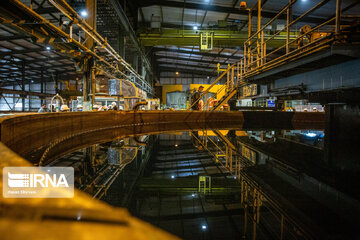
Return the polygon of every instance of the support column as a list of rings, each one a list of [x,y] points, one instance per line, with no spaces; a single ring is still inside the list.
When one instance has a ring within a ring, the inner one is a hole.
[[[133,68],[134,68],[137,73],[138,71],[138,66],[139,62],[138,55],[137,56],[136,52],[133,58]]]
[[[91,80],[92,90],[91,88],[92,92],[92,108],[95,104],[95,100],[96,88],[95,69],[96,70],[94,65],[93,67],[92,65],[91,70]]]
[[[82,86],[83,94],[83,101],[86,102],[88,101],[88,99],[89,87],[88,89],[89,79],[88,72],[90,72],[86,69],[88,68],[88,64],[86,63],[84,63],[83,70],[83,88]],[[84,108],[86,107],[84,106],[83,106]]]
[[[95,81],[95,77],[92,76],[92,69],[95,63],[94,64],[94,60],[91,56],[91,58],[85,58],[84,61],[84,75],[83,96],[83,101],[86,102],[90,99],[88,99],[88,94],[90,91],[90,87],[93,94],[92,101],[91,101],[93,106],[94,105],[95,95],[95,87],[93,87]],[[97,1],[95,0],[86,0],[85,3],[86,8],[88,12],[88,16],[86,19],[87,24],[89,24],[95,31],[96,29],[96,23],[97,5]],[[85,44],[86,47],[92,50],[94,50],[95,44],[93,39],[87,34],[85,34],[85,38],[88,39]],[[90,84],[91,82],[91,86],[89,86]]]
[[[58,74],[56,71],[55,78],[55,92],[57,95],[58,91]]]
[[[41,81],[40,85],[41,83],[40,87],[41,89],[40,90],[43,95],[44,91],[44,82],[43,71],[43,67],[41,70]],[[41,105],[45,104],[44,103],[44,97],[41,97]]]
[[[118,46],[118,52],[120,56],[124,59],[125,59],[125,55],[126,51],[125,52],[126,46],[125,47],[126,43],[126,33],[124,29],[120,26],[119,25],[119,29]]]
[[[13,96],[13,105],[12,109],[9,110],[15,110],[16,103],[17,103],[16,99],[16,95],[14,93]],[[16,90],[16,84],[13,84],[13,90]]]
[[[261,46],[260,42],[261,34],[259,31],[260,31],[261,27],[261,12],[262,6],[261,8],[262,0],[258,0],[258,8],[257,25],[257,30],[259,33],[258,32],[257,39],[257,66],[260,66],[261,50],[260,51]]]
[[[341,29],[340,30],[341,26],[341,0],[336,0],[336,21],[335,25],[336,29],[335,30],[336,34],[339,34]]]
[[[23,94],[25,91],[25,62],[22,62],[22,78],[21,85],[22,83],[22,88]],[[22,97],[22,112],[26,111],[25,110],[25,96],[24,93],[21,97]]]
[[[31,111],[31,97],[32,96],[28,95],[28,101],[29,111]],[[31,92],[32,79],[31,81],[29,78],[28,83],[28,92]]]
[[[286,39],[286,53],[289,53],[290,49],[289,47],[290,37],[290,27],[289,25],[291,21],[292,23],[292,0],[289,0],[289,8],[287,10],[287,24],[286,28],[287,32]]]

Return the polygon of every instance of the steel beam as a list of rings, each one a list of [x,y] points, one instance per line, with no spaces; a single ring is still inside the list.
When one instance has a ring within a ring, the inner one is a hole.
[[[29,48],[31,49],[19,50],[14,50],[7,52],[0,52],[0,57],[3,57],[11,55],[22,54],[30,53],[34,52],[38,52],[47,51],[43,48]]]
[[[188,69],[181,67],[160,67],[159,70],[161,72],[179,72],[180,74],[182,73],[193,74],[195,78],[195,76],[217,76],[217,74],[213,72],[208,72],[196,70]]]
[[[160,52],[160,51],[177,53],[181,53],[194,55],[211,57],[216,58],[228,58],[229,56],[230,55],[212,53],[204,52],[199,52],[193,51],[189,49],[189,50],[167,48],[159,47],[155,47],[154,50],[154,52]],[[238,60],[240,59],[236,57],[231,57],[230,59]]]
[[[156,55],[155,58],[157,62],[168,62],[166,63],[172,62],[170,63],[174,62],[171,60],[182,61],[194,63],[201,63],[212,64],[216,64],[219,62],[214,61],[200,60],[202,59],[192,58],[178,57],[166,56]]]
[[[161,33],[140,33],[139,39],[144,46],[170,45],[179,46],[195,46],[199,45],[200,37],[198,32],[193,30],[164,29],[162,29]],[[206,31],[214,32],[214,47],[234,47],[243,46],[245,41],[248,39],[248,33],[245,31],[236,31],[217,29],[210,30],[203,30]],[[283,45],[286,40],[286,36],[284,34],[280,34],[276,37],[269,43],[268,47],[279,47]],[[292,31],[291,36],[295,36],[297,34]],[[269,37],[267,34],[265,38]]]
[[[228,13],[246,16],[248,16],[248,10],[243,10],[238,8],[226,7],[217,5],[209,4],[202,4],[187,2],[179,2],[163,0],[141,0],[139,3],[141,7],[153,6],[154,5],[171,7],[192,9],[197,10],[202,10],[216,12]],[[324,19],[323,18],[315,17],[306,17],[305,19],[304,17],[304,22],[311,23],[319,23],[323,21]],[[267,18],[272,18],[276,16],[277,12],[262,11],[262,17]],[[281,15],[280,19],[286,20],[286,15]],[[257,10],[253,10],[252,13],[253,15],[257,15]]]

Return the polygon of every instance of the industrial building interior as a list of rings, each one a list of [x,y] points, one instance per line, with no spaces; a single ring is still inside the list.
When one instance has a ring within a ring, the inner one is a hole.
[[[1,0],[0,5],[0,168],[0,233],[1,239],[157,239],[227,239],[271,240],[325,239],[329,240],[360,239],[358,228],[360,221],[360,0],[40,0]],[[48,174],[57,169],[71,169],[73,176],[69,184],[74,190],[44,186],[33,188],[31,175]],[[24,181],[24,185],[12,185],[15,181]],[[13,177],[28,176],[20,180]]]

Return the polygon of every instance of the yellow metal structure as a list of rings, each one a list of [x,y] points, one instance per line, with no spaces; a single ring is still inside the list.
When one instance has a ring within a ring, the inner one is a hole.
[[[161,32],[144,33],[140,33],[139,39],[144,46],[168,45],[181,46],[199,46],[199,33],[193,30],[173,29],[161,29]],[[210,31],[213,35],[213,47],[225,47],[223,46],[231,47],[235,47],[242,46],[248,38],[248,31],[238,31],[218,29],[215,29]],[[278,47],[285,43],[286,39],[286,35],[283,33],[274,38],[271,42],[271,47]],[[295,37],[296,33],[291,34]]]
[[[213,49],[214,32],[200,32],[200,50],[205,51],[209,51]]]
[[[205,193],[210,193],[211,191],[211,176],[199,176],[199,185],[198,192],[200,193],[207,194]]]
[[[294,24],[300,22],[305,17],[324,6],[329,0],[324,0],[318,3],[306,11],[305,13],[293,20],[292,9],[295,0],[289,0],[289,4],[279,11],[277,15],[266,23],[262,25],[261,18],[261,12],[262,10],[261,1],[258,1],[257,8],[257,31],[253,33],[251,24],[251,10],[249,10],[249,26],[248,37],[244,44],[244,56],[240,61],[230,66],[226,69],[220,69],[219,63],[217,66],[218,71],[222,73],[202,95],[200,98],[206,97],[206,94],[224,77],[226,77],[226,86],[225,95],[221,101],[215,106],[210,110],[219,110],[230,98],[236,94],[238,88],[247,84],[247,80],[251,77],[287,63],[325,49],[329,49],[333,43],[339,42],[339,39],[346,39],[346,28],[341,28],[341,8],[340,0],[336,0],[336,7],[335,16],[325,20],[321,23],[312,27],[306,26],[298,33],[289,31]],[[287,21],[283,29],[277,31],[269,36],[267,28],[283,14],[287,14]],[[280,37],[286,41],[276,47],[274,43]],[[346,7],[349,9],[355,7],[358,3],[354,3]],[[275,48],[268,52],[269,47]],[[304,42],[304,38],[308,38],[308,41]],[[323,29],[332,29],[326,31]],[[339,34],[343,34],[342,38]],[[356,19],[356,16],[351,17]]]
[[[177,84],[173,84],[171,85],[162,85],[162,104],[167,104],[166,99],[167,93],[179,91],[181,92],[183,89],[183,85]]]

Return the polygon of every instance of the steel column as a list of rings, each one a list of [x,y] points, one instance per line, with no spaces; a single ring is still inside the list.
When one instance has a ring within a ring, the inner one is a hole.
[[[42,90],[40,90],[42,94],[44,91],[44,82],[43,73],[43,69],[41,69],[41,84],[40,82],[41,86],[40,85],[41,89]],[[44,100],[46,99],[42,98],[41,99],[41,105],[45,104],[44,103]]]
[[[92,88],[91,86],[92,90],[92,108],[95,104],[95,100],[96,88],[96,81],[95,77],[96,79],[95,72],[95,66],[94,66],[92,67],[91,68],[91,82]]]
[[[25,62],[22,62],[22,78],[21,83],[23,93],[25,90]],[[22,97],[22,110],[24,113],[25,109],[25,95],[20,96]]]
[[[292,22],[292,0],[289,0],[289,6],[287,10],[287,17],[286,34],[286,53],[289,53],[289,49],[290,33],[290,22]]]
[[[341,0],[336,0],[336,26],[335,33],[338,34],[340,33],[341,27]]]

